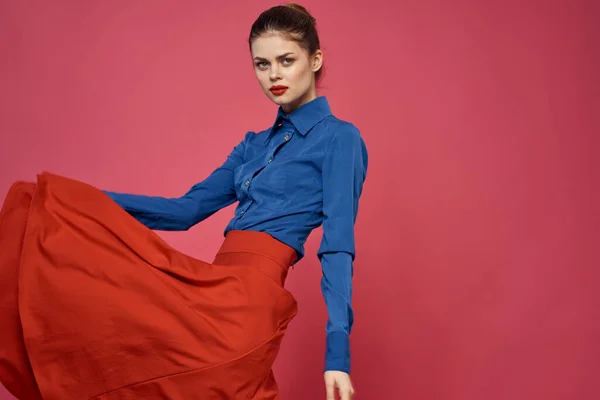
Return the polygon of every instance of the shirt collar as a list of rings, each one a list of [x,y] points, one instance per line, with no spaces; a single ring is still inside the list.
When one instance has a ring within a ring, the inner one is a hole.
[[[278,109],[277,115],[269,136],[276,130],[281,119],[285,119],[289,120],[300,134],[305,135],[318,123],[332,114],[326,96],[321,96],[301,106],[287,115],[286,115],[281,106]]]

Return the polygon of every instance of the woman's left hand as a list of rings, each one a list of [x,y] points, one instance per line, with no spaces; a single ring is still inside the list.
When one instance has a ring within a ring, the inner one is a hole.
[[[325,371],[324,376],[327,396],[326,400],[335,400],[335,389],[337,388],[339,391],[339,395],[341,400],[351,400],[355,392],[348,374],[344,372],[338,371]]]

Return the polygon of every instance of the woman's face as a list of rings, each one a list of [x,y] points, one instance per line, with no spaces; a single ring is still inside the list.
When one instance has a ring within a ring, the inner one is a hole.
[[[270,34],[254,39],[251,46],[251,50],[256,76],[265,94],[276,104],[282,106],[284,111],[288,113],[317,97],[315,85],[315,72],[322,66],[322,51],[318,51],[310,58],[306,52],[297,42],[285,38],[279,34]]]

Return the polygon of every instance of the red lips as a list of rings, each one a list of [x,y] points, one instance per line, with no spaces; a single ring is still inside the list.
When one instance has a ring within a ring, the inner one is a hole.
[[[269,89],[274,95],[278,96],[282,95],[287,91],[288,87],[280,85],[274,85]]]

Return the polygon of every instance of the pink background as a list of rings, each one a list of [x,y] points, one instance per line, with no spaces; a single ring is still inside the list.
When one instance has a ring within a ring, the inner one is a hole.
[[[354,299],[357,324],[352,335],[353,377],[358,399],[463,400],[544,400],[600,398],[600,259],[599,166],[600,102],[600,2],[594,1],[324,1],[302,2],[317,17],[326,61],[325,89],[335,114],[359,126],[370,150],[370,168],[357,225],[357,256]],[[211,172],[248,130],[269,127],[276,111],[256,83],[246,43],[251,22],[271,1],[67,1],[55,2],[2,0],[0,11],[0,198],[15,179],[32,180],[41,169],[80,179],[103,189],[176,196]],[[308,239],[306,259],[291,274],[287,284],[299,300],[300,312],[292,324],[275,367],[284,400],[325,399],[322,377],[325,311],[319,288],[320,269],[315,254],[321,234],[318,230]],[[172,245],[199,258],[212,259],[233,209],[229,207],[186,233],[161,233]]]

